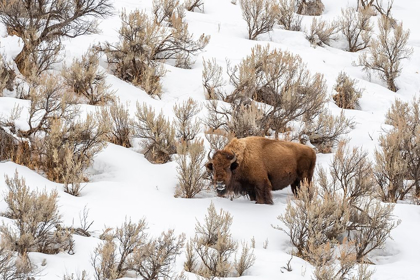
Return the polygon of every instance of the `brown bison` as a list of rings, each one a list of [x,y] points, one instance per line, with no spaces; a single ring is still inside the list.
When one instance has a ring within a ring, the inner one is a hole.
[[[316,159],[316,155],[313,149],[302,144],[269,139],[262,137],[249,137],[240,139],[235,138],[221,150],[215,152],[212,159],[210,157],[206,167],[211,173],[213,178],[213,182],[219,194],[232,193],[246,195],[253,201],[260,204],[273,204],[271,190],[280,190],[290,185],[294,194],[296,194],[297,188],[304,179],[311,181],[313,175]]]

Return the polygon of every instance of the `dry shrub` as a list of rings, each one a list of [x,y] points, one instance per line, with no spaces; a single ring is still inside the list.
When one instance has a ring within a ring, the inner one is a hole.
[[[252,49],[252,53],[248,56],[238,65],[234,67],[227,67],[231,82],[235,89],[225,100],[235,104],[236,108],[240,108],[240,104],[244,102],[249,102],[249,99],[267,104],[267,109],[264,109],[264,113],[262,129],[266,135],[269,129],[274,130],[275,137],[286,128],[289,122],[302,119],[310,121],[314,119],[321,112],[326,100],[326,85],[323,76],[320,74],[311,75],[307,69],[300,56],[278,50],[270,50],[268,46],[264,47],[258,46]],[[223,110],[219,115],[224,115]]]
[[[209,43],[209,36],[201,35],[198,40],[193,40],[193,36],[188,31],[188,25],[182,21],[182,17],[172,15],[170,25],[172,27],[164,26],[152,19],[143,11],[136,10],[128,14],[124,10],[121,14],[122,25],[119,31],[120,41],[115,45],[106,42],[101,48],[106,54],[108,62],[114,74],[123,80],[131,82],[136,85],[140,85],[148,94],[159,97],[161,93],[161,88],[160,79],[165,75],[166,71],[160,62],[170,59],[175,59],[175,63],[177,67],[188,68],[192,65],[191,57],[201,51]]]
[[[285,228],[275,227],[285,232],[290,237],[292,244],[297,250],[296,254],[307,260],[316,266],[317,279],[340,279],[350,272],[351,268],[357,263],[370,262],[367,255],[372,251],[383,247],[391,232],[400,222],[393,219],[393,205],[384,205],[372,197],[375,183],[372,172],[371,164],[367,158],[367,153],[357,148],[350,149],[342,142],[330,166],[329,175],[324,169],[319,170],[319,187],[315,186],[310,187],[302,186],[297,201],[288,203],[285,214],[278,217],[285,224]],[[340,264],[337,268],[335,263],[337,258],[340,259]],[[334,248],[338,248],[341,253],[337,256]],[[361,275],[365,275],[366,271],[362,269]]]
[[[319,171],[319,184],[325,194],[335,194],[337,200],[344,205],[348,205],[350,212],[350,217],[347,227],[347,237],[350,242],[354,243],[354,251],[357,262],[369,261],[368,254],[373,250],[383,248],[391,232],[400,222],[393,219],[392,213],[394,206],[382,204],[373,197],[375,189],[375,180],[373,175],[372,164],[367,158],[367,153],[357,148],[349,149],[343,141],[339,146],[332,163],[331,162],[329,174],[331,181],[323,169]]]
[[[209,114],[205,124],[213,131],[220,129],[224,130],[226,135],[232,134],[236,137],[241,138],[249,136],[261,136],[265,133],[263,120],[265,119],[264,111],[259,107],[255,101],[252,101],[236,104],[223,105],[219,106],[219,102],[213,100],[206,104]],[[213,139],[217,140],[218,138]]]
[[[155,22],[160,25],[161,24],[165,23],[169,25],[171,25],[171,20],[172,22],[173,17],[180,17],[181,19],[184,17],[184,13],[183,9],[184,9],[180,4],[178,0],[153,0],[153,6],[152,10],[154,15]]]
[[[203,141],[195,140],[188,144],[182,143],[178,145],[177,150],[178,157],[176,161],[177,161],[178,183],[175,192],[176,197],[192,198],[203,190],[207,187],[204,180],[206,176],[205,170],[203,170],[203,162],[205,157]]]
[[[294,31],[300,31],[301,29],[302,16],[296,14],[295,11],[295,1],[297,0],[280,0],[279,3],[279,11],[277,17],[277,19],[278,23],[284,27],[284,29]]]
[[[12,158],[17,142],[15,138],[4,130],[1,126],[0,128],[0,161],[10,159]]]
[[[358,0],[358,9],[361,10],[369,11],[372,15],[376,15],[376,12],[383,16],[387,17],[391,22],[393,26],[396,24],[396,20],[392,18],[391,11],[393,6],[394,0],[388,0],[384,2],[388,5],[385,8],[383,0]]]
[[[357,82],[355,79],[351,79],[345,72],[340,72],[336,80],[336,84],[333,89],[338,93],[333,95],[333,99],[338,107],[345,109],[356,109],[360,106],[358,100],[362,95],[363,90],[355,88]]]
[[[248,39],[252,40],[256,40],[257,36],[268,32],[272,30],[275,23],[279,8],[278,9],[278,5],[275,1],[267,0],[240,0],[241,7],[242,11],[242,18],[246,21],[248,30]]]
[[[232,275],[234,269],[236,269],[239,276],[243,274],[245,270],[252,266],[255,260],[253,253],[249,248],[247,244],[243,244],[240,260],[235,258],[234,262],[231,261],[231,256],[237,252],[238,243],[231,238],[230,227],[232,223],[232,216],[227,212],[222,209],[217,213],[213,203],[211,203],[207,210],[208,212],[205,218],[204,225],[197,221],[196,228],[196,236],[187,243],[186,251],[187,259],[183,267],[189,272],[195,273],[206,279],[212,279],[222,277],[227,277]]]
[[[188,142],[193,140],[200,131],[200,124],[197,122],[193,122],[193,118],[201,111],[202,107],[195,101],[191,98],[188,99],[181,104],[175,104],[173,108],[174,113],[176,118],[175,117],[174,123],[176,131],[176,137],[182,142]]]
[[[284,214],[279,216],[278,219],[285,224],[285,228],[278,226],[273,227],[284,232],[290,237],[290,241],[297,251],[294,254],[313,263],[314,259],[313,250],[330,242],[336,242],[335,240],[345,231],[347,223],[349,219],[349,208],[339,203],[334,196],[326,195],[321,199],[315,187],[306,184],[301,186],[298,192],[299,199],[287,203],[286,209]]]
[[[206,99],[223,99],[224,95],[221,88],[226,84],[223,78],[223,68],[217,64],[215,58],[206,61],[203,57],[203,63],[202,80],[203,86],[205,90],[205,94]]]
[[[105,140],[109,130],[109,122],[99,122],[100,117],[88,114],[84,120],[77,119],[78,107],[73,104],[72,96],[67,89],[60,81],[49,76],[44,76],[39,79],[39,84],[30,86],[28,97],[31,102],[27,121],[29,129],[25,130],[16,130],[15,121],[20,113],[19,108],[15,108],[12,116],[9,121],[0,120],[0,125],[4,127],[3,131],[16,140],[13,144],[11,160],[37,170],[42,170],[48,179],[64,184],[65,190],[74,195],[78,195],[81,188],[80,184],[85,178],[84,170],[91,164],[93,156],[99,152],[106,144]]]
[[[230,227],[232,223],[233,219],[229,212],[227,212],[222,209],[221,208],[218,215],[215,207],[212,202],[207,209],[207,215],[205,216],[205,220],[202,225],[198,220],[195,227],[195,232],[199,235],[201,240],[203,244],[210,245],[212,246],[216,244],[220,236],[230,236]]]
[[[10,91],[13,91],[14,87],[14,82],[16,75],[12,68],[9,65],[5,60],[3,56],[0,53],[0,98],[1,96],[2,98],[4,89],[6,89]]]
[[[356,52],[364,49],[368,47],[370,42],[372,29],[373,27],[370,20],[372,15],[369,10],[360,10],[358,11],[354,8],[350,7],[346,9],[341,11],[342,15],[338,22],[340,31],[342,32],[345,37],[348,44],[348,52]]]
[[[250,136],[264,136],[263,123],[265,117],[264,112],[257,104],[256,102],[252,101],[247,104],[243,103],[237,106],[233,105],[230,113],[231,117],[228,122],[229,131],[234,134],[238,138],[242,138]]]
[[[115,229],[107,229],[106,233],[102,234],[105,239],[104,243],[100,244],[96,249],[92,258],[92,262],[95,272],[94,278],[97,280],[107,279],[111,280],[120,278],[126,276],[128,271],[134,271],[145,279],[151,280],[169,276],[171,267],[184,244],[185,236],[183,235],[175,236],[173,229],[163,233],[157,238],[148,238],[146,231],[147,225],[144,219],[137,223],[133,223],[129,220],[124,222],[122,226]]]
[[[380,79],[386,82],[389,90],[396,92],[398,89],[395,83],[395,79],[401,74],[401,67],[400,62],[404,59],[409,58],[413,52],[413,48],[407,47],[410,32],[403,29],[403,23],[397,24],[392,28],[392,21],[383,15],[378,21],[379,33],[378,38],[372,40],[367,52],[362,53],[359,57],[358,62],[358,66],[363,66],[363,70],[367,72],[370,78],[370,71],[374,71],[378,75]]]
[[[6,280],[20,280],[35,279],[31,277],[37,276],[37,271],[33,267],[28,257],[26,256],[18,256],[10,249],[10,244],[6,244],[3,240],[0,243],[0,278]]]
[[[131,147],[130,139],[131,139],[133,133],[132,128],[132,122],[130,116],[128,107],[129,105],[128,103],[124,104],[119,102],[119,100],[113,104],[106,108],[106,107],[101,108],[101,115],[102,117],[101,122],[105,122],[110,121],[110,131],[107,137],[108,141],[114,144],[129,148]]]
[[[110,126],[109,122],[100,122],[100,117],[97,112],[96,115],[88,114],[85,120],[74,120],[70,122],[65,122],[57,120],[52,123],[49,134],[44,137],[44,141],[41,147],[38,144],[38,149],[43,152],[42,161],[42,167],[45,171],[48,179],[58,182],[64,183],[65,191],[73,195],[79,196],[81,188],[80,184],[84,179],[84,172],[92,162],[94,156],[102,150],[106,145],[106,141]]]
[[[202,12],[204,12],[204,0],[185,0],[184,5],[186,10],[188,11],[192,11],[192,12],[196,9],[197,9]]]
[[[394,209],[394,205],[388,204],[382,204],[380,201],[372,200],[370,201],[365,201],[361,206],[361,210],[357,219],[352,223],[351,228],[354,234],[351,239],[355,244],[356,258],[359,262],[366,259],[369,263],[368,254],[374,250],[385,248],[385,243],[390,236],[391,231],[399,225],[401,221],[395,221],[392,213]]]
[[[9,34],[17,35],[23,42],[23,47],[21,51],[14,59],[19,70],[24,76],[28,77],[33,75],[37,76],[44,71],[50,68],[51,64],[55,62],[62,47],[61,42],[61,37],[69,37],[74,38],[83,35],[93,34],[99,32],[95,18],[104,17],[111,15],[112,6],[109,0],[77,1],[66,2],[49,0],[43,1],[26,1],[12,0],[0,2],[0,20],[6,27]]]
[[[77,273],[67,274],[63,275],[63,280],[89,280],[90,278],[88,274],[84,269],[81,273]]]
[[[341,113],[338,117],[331,114],[327,111],[323,111],[314,122],[305,122],[303,129],[299,134],[302,139],[304,134],[314,146],[315,145],[318,151],[322,153],[331,153],[332,149],[342,135],[350,132],[350,130],[354,128],[355,124],[351,119],[346,118],[343,111]]]
[[[357,263],[354,251],[354,244],[344,239],[340,247],[337,252],[332,249],[330,243],[325,244],[317,248],[313,248],[312,252],[316,261],[314,265],[315,267],[312,280],[340,280],[344,279],[361,280],[370,280],[374,272],[367,270],[368,266],[365,264],[359,264],[357,272],[355,276],[353,272]]]
[[[239,259],[236,258],[236,253],[235,256],[234,267],[237,272],[238,276],[242,276],[246,270],[250,268],[254,264],[255,260],[255,256],[249,246],[245,243],[242,243],[242,248]]]
[[[321,19],[318,19],[314,17],[311,24],[310,29],[306,33],[306,37],[313,46],[331,45],[330,44],[331,41],[336,40],[336,35],[338,31],[338,23],[334,21],[329,23]]]
[[[119,227],[114,230],[109,228],[106,233],[101,235],[106,237],[104,243],[100,244],[95,250],[91,262],[95,272],[94,278],[97,280],[109,279],[110,280],[123,277],[126,273],[131,268],[129,260],[135,249],[141,248],[146,244],[147,236],[145,231],[147,228],[147,224],[144,219],[136,223],[131,222],[131,220],[126,221]]]
[[[29,142],[27,139],[22,139],[17,135],[18,131],[15,125],[15,123],[20,117],[23,108],[18,105],[15,105],[12,110],[10,116],[6,119],[0,117],[0,160],[11,160],[16,163],[27,166],[34,169],[34,165],[32,164],[31,153]]]
[[[352,211],[357,209],[364,198],[372,196],[374,192],[374,184],[375,184],[372,171],[372,164],[368,159],[368,153],[358,148],[352,148],[351,150],[343,140],[338,146],[332,162],[330,166],[329,174],[331,178],[331,182],[327,174],[323,169],[318,171],[319,178],[318,182],[322,192],[331,194],[338,193],[342,194],[350,207],[353,207]],[[351,217],[356,217],[352,213]]]
[[[0,232],[2,236],[2,240],[10,246],[11,250],[16,251],[22,256],[26,256],[28,252],[37,252],[49,254],[55,254],[64,251],[70,251],[74,248],[71,233],[67,230],[63,229],[60,215],[58,210],[57,199],[58,193],[55,191],[49,195],[45,190],[41,192],[37,191],[30,191],[25,182],[24,178],[19,178],[17,171],[13,178],[5,177],[5,181],[9,191],[6,195],[5,200],[8,207],[4,215],[13,220],[11,227],[4,225],[0,226]]]
[[[147,280],[162,279],[174,279],[172,275],[172,266],[175,262],[177,256],[180,255],[185,242],[185,235],[183,234],[177,236],[174,234],[174,230],[168,230],[167,232],[163,232],[159,237],[150,239],[145,245],[140,248],[135,248],[132,255],[130,257],[130,263],[131,269],[135,271],[137,275],[143,277],[141,278]]]
[[[47,74],[41,76],[30,85],[27,96],[31,103],[29,110],[29,116],[27,121],[29,129],[25,131],[19,131],[19,136],[29,138],[44,133],[48,133],[51,128],[52,122],[57,119],[70,120],[74,119],[78,112],[78,107],[74,106],[75,100],[70,90],[63,83],[62,79]]]
[[[324,10],[324,5],[321,0],[296,0],[295,5],[296,5],[297,13],[303,15],[318,16],[322,14]]]
[[[90,50],[81,57],[81,59],[74,59],[72,64],[70,67],[64,66],[62,71],[62,75],[64,78],[64,83],[73,90],[76,94],[85,98],[88,104],[93,105],[103,105],[114,101],[114,92],[110,90],[110,86],[105,83],[105,72],[101,71],[98,71],[99,59],[97,52]]]
[[[211,150],[220,150],[224,148],[234,136],[233,134],[228,134],[225,130],[219,129],[213,129],[209,128],[205,133],[205,137],[208,142],[209,142]]]
[[[165,163],[169,161],[172,154],[176,153],[175,130],[170,121],[165,118],[162,111],[157,117],[152,107],[148,107],[145,103],[141,106],[137,103],[136,108],[137,106],[134,123],[134,136],[143,140],[142,143],[143,152],[146,159],[153,163]]]
[[[420,100],[414,99],[411,104],[396,100],[387,113],[385,122],[393,127],[379,137],[381,148],[375,152],[376,163],[375,170],[375,177],[378,184],[378,191],[382,201],[393,202],[404,199],[406,195],[413,191],[415,192],[414,196],[420,197],[420,167],[417,160],[420,156],[420,139],[419,135],[420,129]]]

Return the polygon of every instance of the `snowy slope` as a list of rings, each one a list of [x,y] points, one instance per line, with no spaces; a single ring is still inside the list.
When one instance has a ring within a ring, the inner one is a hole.
[[[62,279],[62,274],[86,270],[92,276],[91,255],[99,241],[98,236],[105,226],[112,227],[120,226],[126,218],[136,221],[145,217],[149,225],[149,233],[154,236],[171,227],[178,233],[185,232],[188,238],[193,236],[196,219],[202,220],[212,200],[218,210],[222,208],[233,215],[232,235],[235,240],[249,241],[254,237],[256,241],[256,264],[246,272],[246,279],[311,279],[312,265],[295,257],[292,262],[293,271],[281,273],[281,268],[288,260],[291,246],[286,235],[270,226],[278,224],[277,216],[283,213],[288,199],[292,197],[291,188],[273,193],[274,205],[258,205],[244,198],[239,198],[232,201],[207,193],[193,199],[174,198],[176,182],[176,162],[159,165],[150,164],[136,148],[128,149],[111,144],[97,155],[93,166],[89,169],[90,177],[79,198],[64,193],[62,185],[51,182],[28,168],[9,162],[0,162],[0,194],[6,191],[3,175],[12,176],[16,169],[30,187],[58,191],[60,209],[65,225],[79,224],[79,214],[85,206],[90,209],[89,218],[94,221],[92,228],[95,234],[89,238],[75,236],[76,246],[74,256],[63,253],[56,255],[30,254],[31,259],[39,266],[44,258],[47,264],[43,267],[42,280]],[[205,0],[205,13],[186,13],[189,30],[197,36],[203,33],[211,36],[210,43],[198,57],[191,70],[180,69],[167,65],[168,74],[163,78],[163,94],[161,100],[153,99],[140,89],[122,81],[108,73],[107,81],[123,102],[130,101],[130,112],[134,114],[135,104],[146,102],[158,111],[162,110],[172,119],[172,105],[190,98],[206,103],[201,82],[202,60],[215,57],[218,63],[225,67],[225,58],[229,59],[233,65],[249,54],[252,47],[259,44],[287,50],[302,57],[311,73],[319,72],[324,74],[331,94],[338,73],[343,70],[359,81],[358,86],[366,90],[360,100],[361,110],[346,110],[345,115],[353,118],[357,125],[347,136],[352,146],[361,146],[372,155],[383,125],[385,113],[396,98],[409,101],[420,93],[420,36],[418,12],[420,8],[420,0],[396,0],[393,9],[394,18],[404,21],[404,27],[411,30],[409,45],[415,49],[410,59],[403,62],[403,72],[396,82],[400,90],[396,93],[387,90],[384,84],[375,77],[370,82],[359,67],[352,66],[352,62],[357,60],[359,53],[349,53],[334,47],[313,48],[306,39],[304,32],[291,32],[277,28],[268,34],[260,36],[258,41],[247,40],[246,25],[242,18],[239,5],[234,5],[228,0]],[[373,279],[420,279],[420,244],[418,237],[420,230],[420,206],[397,204],[394,213],[403,223],[392,232],[393,240],[388,241],[385,249],[376,251],[372,258],[375,262]],[[114,42],[118,40],[118,30],[120,23],[118,12],[122,10],[145,9],[150,12],[152,5],[152,0],[115,1],[116,14],[100,23],[102,34],[85,36],[65,41],[64,61],[69,65],[74,57],[80,57],[91,44],[105,41]],[[5,29],[0,27],[0,49],[9,59],[18,53],[21,47],[18,37],[6,37]],[[339,16],[341,8],[357,5],[355,0],[324,0],[325,10],[323,18],[331,20]],[[27,108],[29,102],[7,97],[0,97],[0,115],[8,116],[16,102]],[[326,167],[332,158],[332,154],[318,154],[317,165]],[[337,116],[341,110],[331,101],[326,105]],[[178,257],[176,270],[181,272],[185,256]],[[302,25],[309,25],[313,18],[305,17]],[[6,209],[5,201],[0,201],[0,213]],[[106,63],[103,57],[100,65],[106,70]],[[268,247],[264,250],[263,243],[268,239]],[[197,279],[192,274],[190,279]]]

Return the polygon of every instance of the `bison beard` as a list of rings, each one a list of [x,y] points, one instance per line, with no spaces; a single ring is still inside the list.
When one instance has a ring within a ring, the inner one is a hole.
[[[302,144],[269,139],[262,137],[249,137],[240,139],[235,138],[222,150],[216,151],[213,156],[206,165],[207,170],[212,173],[213,183],[219,195],[223,195],[229,193],[248,195],[251,200],[261,204],[273,204],[271,190],[280,190],[290,185],[294,194],[296,194],[297,189],[304,180],[311,182],[316,160],[316,155],[313,149]]]

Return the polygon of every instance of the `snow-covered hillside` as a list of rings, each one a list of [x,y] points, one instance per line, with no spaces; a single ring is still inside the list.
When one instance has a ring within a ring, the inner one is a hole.
[[[30,253],[31,261],[42,269],[40,280],[62,279],[64,274],[86,270],[93,277],[91,257],[95,247],[100,241],[99,236],[104,228],[120,226],[128,217],[134,222],[146,217],[149,234],[156,236],[166,229],[174,229],[177,234],[185,233],[188,239],[194,236],[196,220],[203,220],[212,201],[217,209],[222,208],[233,216],[232,237],[236,240],[249,242],[255,237],[255,264],[245,274],[245,279],[311,279],[313,268],[309,263],[296,257],[291,262],[292,272],[281,269],[289,259],[292,247],[286,234],[271,227],[279,224],[278,216],[284,212],[288,200],[294,198],[290,188],[280,191],[273,192],[274,205],[258,205],[244,197],[231,200],[218,197],[212,192],[207,192],[192,199],[174,198],[177,181],[176,161],[160,165],[150,163],[140,152],[140,147],[125,148],[111,143],[94,158],[94,163],[89,169],[89,180],[78,198],[64,192],[62,184],[52,182],[29,168],[8,161],[0,162],[0,194],[5,195],[7,188],[4,182],[4,175],[13,176],[16,170],[26,179],[27,185],[34,189],[58,190],[59,196],[59,208],[64,224],[68,226],[79,224],[79,215],[85,207],[89,209],[89,219],[94,222],[91,228],[93,237],[75,236],[75,254],[61,253],[57,255]],[[266,45],[300,55],[312,73],[319,72],[325,76],[328,87],[328,96],[332,95],[338,73],[345,70],[351,78],[358,80],[358,87],[365,89],[360,101],[360,110],[345,110],[345,115],[355,121],[356,127],[346,136],[351,146],[363,147],[372,158],[382,130],[386,113],[396,98],[409,102],[416,96],[420,96],[420,35],[419,22],[420,0],[394,0],[393,16],[411,31],[408,45],[414,49],[413,55],[402,63],[402,74],[396,81],[399,90],[395,93],[388,90],[385,83],[373,76],[370,82],[361,67],[353,66],[360,53],[347,52],[340,48],[342,42],[334,42],[333,47],[327,46],[314,48],[307,40],[304,32],[286,31],[277,26],[270,32],[262,35],[255,41],[248,40],[246,24],[242,18],[240,6],[232,4],[230,0],[205,0],[204,12],[185,12],[190,32],[197,37],[203,33],[211,36],[209,44],[197,57],[191,69],[182,69],[166,64],[167,74],[162,80],[163,92],[161,99],[154,99],[141,89],[123,81],[112,75],[108,70],[105,56],[100,61],[101,68],[107,72],[107,81],[123,103],[129,102],[130,114],[134,116],[136,102],[150,104],[158,113],[161,109],[167,117],[173,118],[173,106],[190,98],[204,104],[206,100],[202,84],[202,59],[216,58],[217,62],[225,68],[227,58],[234,66],[248,55],[255,45]],[[372,253],[371,258],[376,264],[369,267],[375,271],[373,278],[378,280],[395,279],[413,280],[420,279],[419,265],[420,261],[420,206],[400,203],[395,206],[394,215],[403,222],[391,234],[392,238],[387,241],[385,248]],[[76,58],[81,57],[91,45],[101,42],[117,42],[120,23],[119,12],[125,10],[143,9],[151,14],[152,0],[114,0],[115,14],[99,23],[103,33],[64,40],[64,61],[68,65]],[[17,36],[8,36],[4,26],[0,26],[0,51],[9,61],[23,48]],[[331,21],[339,16],[343,7],[356,6],[357,0],[323,0],[325,8],[322,18]],[[6,93],[4,97],[0,97],[0,115],[8,116],[16,103],[28,109],[28,101],[13,98],[13,93]],[[327,167],[334,154],[317,154],[317,166]],[[177,259],[174,271],[182,272],[185,255],[181,254]],[[327,107],[334,115],[339,115],[341,111],[330,98]],[[302,23],[304,29],[308,29],[313,17],[305,16]],[[0,199],[0,213],[6,210],[6,203]],[[83,105],[82,110],[94,110],[91,105]],[[1,222],[10,223],[9,219],[0,217]],[[58,71],[63,67],[59,63],[54,69]],[[188,274],[189,279],[196,279],[196,275]],[[206,111],[202,110],[200,117],[205,118]],[[47,264],[41,267],[44,258]],[[267,249],[262,245],[268,241]]]

